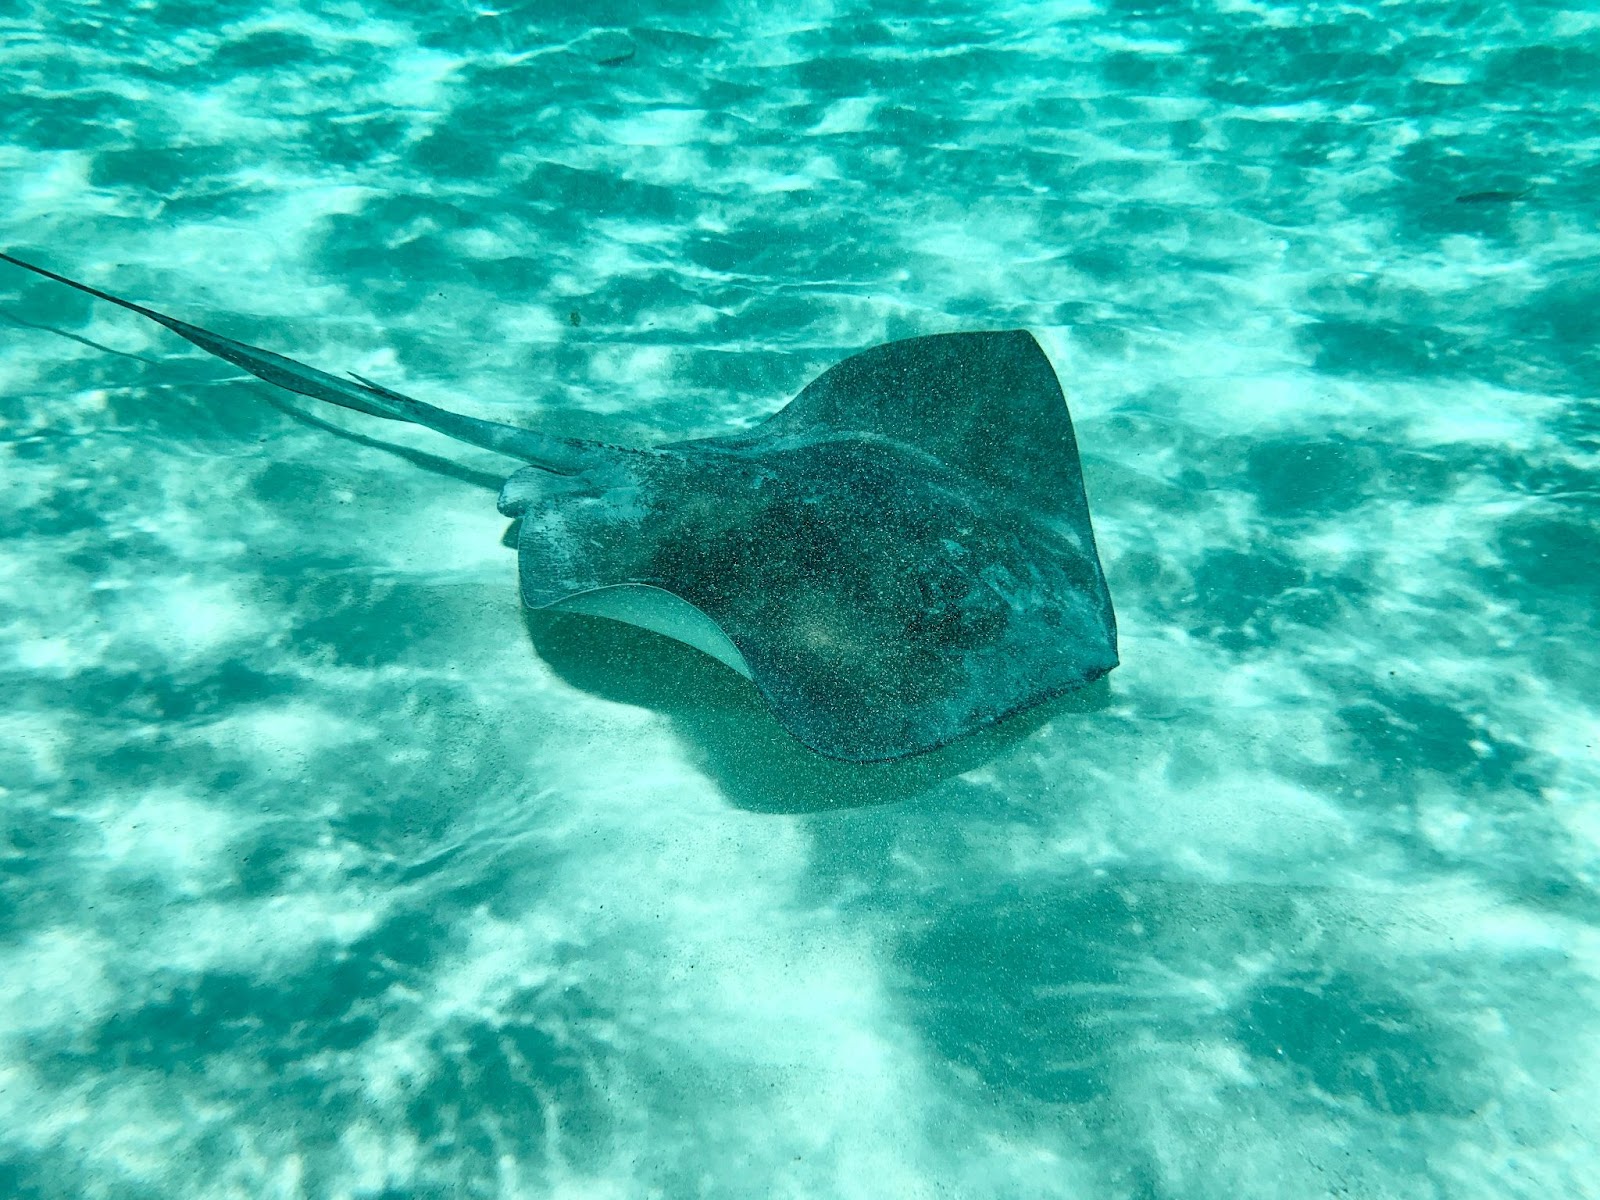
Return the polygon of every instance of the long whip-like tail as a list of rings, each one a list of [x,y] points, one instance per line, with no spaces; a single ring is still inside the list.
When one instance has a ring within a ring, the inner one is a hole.
[[[1,252],[1,260],[142,315],[162,325],[202,349],[237,366],[275,386],[376,417],[419,424],[460,441],[510,456],[536,467],[559,474],[576,474],[606,454],[609,448],[591,442],[553,437],[528,430],[451,413],[352,374],[351,382],[266,350],[240,343]]]

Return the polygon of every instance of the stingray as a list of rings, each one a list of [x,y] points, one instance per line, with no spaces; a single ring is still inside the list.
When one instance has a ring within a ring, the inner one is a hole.
[[[516,520],[521,600],[531,608],[575,612],[629,622],[696,647],[750,679],[778,721],[801,742],[826,756],[855,761],[887,760],[928,751],[1101,677],[1118,664],[1114,613],[1092,530],[1076,441],[1064,396],[1048,358],[1028,331],[946,333],[891,342],[847,357],[822,373],[780,410],[744,432],[647,448],[629,448],[545,434],[446,411],[354,374],[346,379],[217,334],[2,254],[16,265],[145,316],[205,350],[280,388],[378,418],[414,423],[522,462],[500,491],[498,511]]]

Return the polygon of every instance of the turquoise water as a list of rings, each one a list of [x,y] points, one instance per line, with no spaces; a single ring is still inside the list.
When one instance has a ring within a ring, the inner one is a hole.
[[[844,354],[902,335],[1025,326],[1039,336],[1067,389],[1123,643],[1106,703],[1048,705],[938,753],[878,768],[825,762],[789,741],[738,676],[692,650],[616,624],[523,614],[494,499],[504,460],[350,413],[282,407],[270,390],[133,316],[6,267],[0,277],[0,812],[0,1195],[27,1197],[1600,1197],[1600,827],[1597,686],[1600,16],[1579,6],[1170,4],[584,5],[584,20],[441,1],[312,6],[152,3],[0,9],[0,248],[245,340],[484,416],[625,444],[679,440],[748,426]]]

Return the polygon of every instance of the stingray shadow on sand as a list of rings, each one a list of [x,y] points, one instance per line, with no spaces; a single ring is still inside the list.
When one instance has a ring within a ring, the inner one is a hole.
[[[745,679],[708,657],[676,641],[624,623],[600,621],[556,612],[524,609],[523,618],[531,644],[543,662],[567,685],[601,700],[643,708],[665,717],[695,764],[737,809],[770,814],[806,814],[894,804],[917,798],[962,775],[1018,753],[1043,727],[1076,720],[1110,706],[1109,679],[1061,695],[935,751],[890,761],[859,763],[816,755],[786,732]]]

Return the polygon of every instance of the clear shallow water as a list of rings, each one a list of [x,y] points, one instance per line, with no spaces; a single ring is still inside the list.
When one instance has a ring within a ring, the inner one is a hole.
[[[939,754],[880,769],[825,763],[792,745],[733,674],[688,650],[624,628],[522,615],[492,495],[502,460],[338,413],[319,429],[153,326],[12,270],[0,276],[3,887],[0,918],[0,1193],[32,1197],[610,1196],[1537,1197],[1600,1195],[1595,610],[1600,21],[1575,6],[918,5],[901,8],[589,6],[583,25],[525,10],[392,3],[300,12],[276,4],[51,5],[0,15],[0,246],[238,337],[486,415],[624,443],[707,436],[762,417],[832,360],[886,338],[964,328],[1033,328],[1067,386],[1124,641],[1109,706],[1053,705]]]

